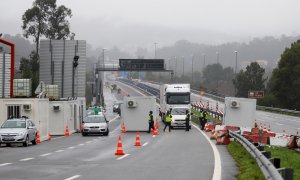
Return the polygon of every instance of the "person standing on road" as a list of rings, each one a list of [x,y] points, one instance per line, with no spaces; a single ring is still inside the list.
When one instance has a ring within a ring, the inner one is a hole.
[[[186,131],[189,131],[190,127],[190,115],[189,110],[186,110],[186,116],[185,121],[186,127]]]
[[[171,124],[172,118],[171,120],[172,116],[171,117],[170,113],[168,110],[165,121],[166,123],[165,124],[164,131],[165,133],[165,129],[167,128],[168,125],[169,129],[169,132],[171,132]]]
[[[151,110],[149,113],[149,128],[148,133],[152,132],[151,131],[152,128],[154,131],[154,126],[153,113]]]
[[[202,115],[201,122],[201,129],[204,130],[205,126],[205,125],[207,122],[206,116],[206,112],[204,111]]]
[[[202,128],[202,121],[203,115],[203,111],[204,110],[200,109],[199,114],[199,124],[201,130]]]

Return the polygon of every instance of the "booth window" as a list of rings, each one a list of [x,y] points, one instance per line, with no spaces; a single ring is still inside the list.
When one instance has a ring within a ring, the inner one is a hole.
[[[7,119],[12,118],[20,118],[20,105],[11,105],[7,106]]]

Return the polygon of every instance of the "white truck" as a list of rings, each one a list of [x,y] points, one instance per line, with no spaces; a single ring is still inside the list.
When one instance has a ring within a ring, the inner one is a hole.
[[[190,93],[190,84],[164,84],[160,86],[160,114],[162,121],[165,121],[165,118],[168,110],[169,111],[171,112],[172,118],[171,127],[185,127],[186,110],[190,110],[188,111],[191,112]]]

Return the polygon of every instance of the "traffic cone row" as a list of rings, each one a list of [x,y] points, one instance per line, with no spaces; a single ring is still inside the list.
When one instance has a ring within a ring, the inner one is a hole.
[[[266,132],[267,131],[266,126],[266,124],[264,124],[263,131]]]
[[[268,131],[266,132],[270,133],[271,131],[270,125],[269,124]]]

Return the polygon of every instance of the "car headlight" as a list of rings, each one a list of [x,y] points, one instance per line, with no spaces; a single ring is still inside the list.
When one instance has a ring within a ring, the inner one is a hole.
[[[25,134],[24,132],[21,132],[17,135],[22,136],[26,135]]]
[[[106,128],[106,126],[102,125],[104,126],[100,126],[100,128]]]

